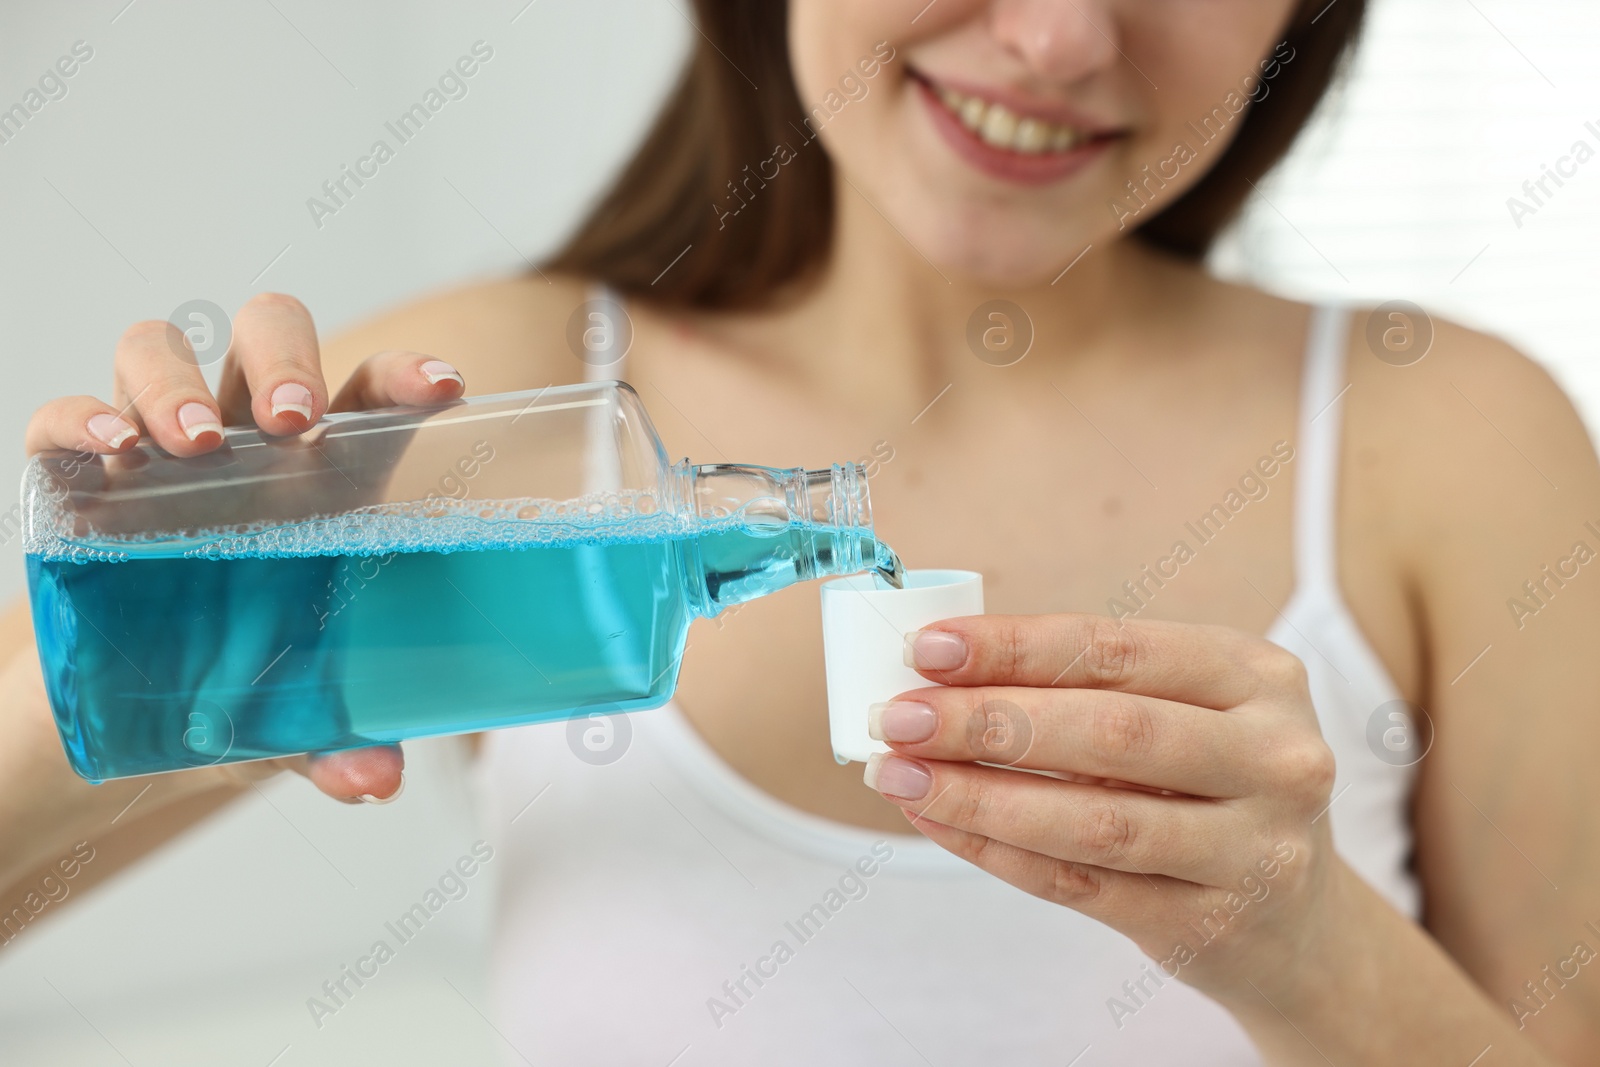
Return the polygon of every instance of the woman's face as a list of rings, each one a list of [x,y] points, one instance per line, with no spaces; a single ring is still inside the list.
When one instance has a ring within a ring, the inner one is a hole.
[[[918,250],[944,271],[1005,286],[1049,281],[1088,244],[1104,244],[1147,220],[1200,177],[1235,135],[1247,105],[1267,98],[1295,53],[1281,40],[1294,0],[875,0],[790,0],[790,48],[800,100],[836,167],[854,188],[841,184],[841,197],[862,195]]]

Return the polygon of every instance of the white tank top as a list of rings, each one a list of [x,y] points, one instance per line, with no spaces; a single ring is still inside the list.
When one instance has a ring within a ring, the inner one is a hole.
[[[828,1064],[1184,1065],[1237,1067],[1261,1062],[1241,1027],[1216,1003],[1164,974],[1125,937],[1092,919],[1031,896],[956,858],[919,835],[877,833],[794,809],[742,779],[670,704],[613,720],[549,723],[489,733],[480,767],[501,883],[492,967],[495,1025],[509,1046],[506,1063],[670,1067]],[[1336,478],[1348,311],[1317,307],[1308,337],[1294,475],[1296,588],[1268,637],[1304,660],[1323,734],[1338,759],[1330,821],[1339,854],[1402,913],[1418,916],[1419,890],[1408,866],[1412,838],[1406,811],[1414,770],[1381,760],[1367,742],[1369,718],[1400,694],[1339,595],[1335,565]],[[592,369],[591,378],[624,377],[621,364]]]

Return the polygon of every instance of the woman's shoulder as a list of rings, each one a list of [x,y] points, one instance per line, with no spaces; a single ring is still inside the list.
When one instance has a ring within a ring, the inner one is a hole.
[[[1352,309],[1348,356],[1350,400],[1346,421],[1358,421],[1365,446],[1387,455],[1397,472],[1409,472],[1419,488],[1428,483],[1443,489],[1456,485],[1560,485],[1556,473],[1578,480],[1596,464],[1587,431],[1573,403],[1547,369],[1502,338],[1435,315],[1414,304],[1398,301]]]
[[[1429,584],[1454,596],[1482,594],[1481,584],[1505,583],[1536,545],[1569,546],[1591,519],[1600,527],[1600,467],[1583,418],[1548,369],[1504,339],[1452,320],[1413,302],[1397,301],[1349,306],[1345,387],[1325,417],[1336,417],[1343,427],[1341,511],[1352,531],[1383,545],[1390,564],[1425,592]],[[1200,304],[1236,338],[1295,328],[1304,323],[1310,307],[1232,281],[1206,279]]]
[[[461,371],[473,393],[509,391],[583,378],[583,365],[567,347],[567,321],[589,296],[591,282],[567,275],[531,273],[467,284],[417,298],[357,323],[323,342],[324,363],[331,383],[340,380],[374,352],[397,349],[421,352],[448,361]]]
[[[1348,305],[1346,422],[1360,422],[1363,447],[1381,451],[1397,473],[1409,468],[1436,485],[1442,468],[1471,455],[1487,463],[1486,471],[1514,478],[1535,473],[1513,444],[1565,459],[1569,469],[1587,469],[1593,458],[1587,431],[1570,398],[1542,365],[1499,336],[1458,323],[1408,300]],[[1206,276],[1200,282],[1203,308],[1245,330],[1277,329],[1306,322],[1314,304],[1289,299],[1241,282]],[[1497,455],[1478,454],[1491,441],[1501,447]]]
[[[1600,519],[1600,467],[1585,422],[1549,371],[1505,340],[1406,304],[1355,308],[1349,342],[1349,388],[1342,413],[1348,439],[1345,455],[1359,491],[1351,502],[1364,522],[1385,532],[1412,587],[1420,592],[1432,611],[1495,615],[1520,587],[1530,562],[1582,539],[1593,540],[1584,523]]]

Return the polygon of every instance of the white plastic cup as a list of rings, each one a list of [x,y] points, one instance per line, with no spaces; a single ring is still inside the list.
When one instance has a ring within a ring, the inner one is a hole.
[[[964,570],[922,570],[905,572],[903,589],[884,588],[871,573],[829,581],[820,588],[831,741],[837,762],[865,762],[874,753],[890,751],[885,743],[870,738],[867,727],[869,705],[886,701],[904,691],[936,684],[904,664],[905,635],[944,619],[984,613],[981,574]]]

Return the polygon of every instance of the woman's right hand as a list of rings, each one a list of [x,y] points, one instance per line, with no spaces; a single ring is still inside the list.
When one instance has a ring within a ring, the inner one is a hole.
[[[372,355],[356,366],[331,400],[311,315],[297,299],[279,294],[259,294],[243,306],[233,322],[233,337],[215,397],[207,385],[187,339],[173,324],[161,321],[139,322],[124,333],[116,348],[112,402],[89,396],[63,397],[45,404],[33,415],[25,435],[29,455],[54,448],[108,455],[129,451],[145,436],[173,455],[189,457],[212,451],[222,443],[222,426],[253,425],[270,435],[289,436],[305,432],[326,412],[398,405],[432,405],[456,400],[465,389],[461,376],[450,364],[410,351],[386,351]],[[301,773],[325,794],[351,803],[393,800],[403,783],[403,758],[398,746],[390,745],[191,770],[159,777],[184,779],[161,791],[186,794],[224,784],[241,785],[286,768]],[[13,662],[5,674],[5,689],[28,688],[5,702],[7,712],[38,718],[10,736],[48,737],[51,752],[36,752],[35,758],[66,764],[41,690],[31,691],[37,681],[37,655],[30,646],[18,655],[34,658],[33,670]]]

